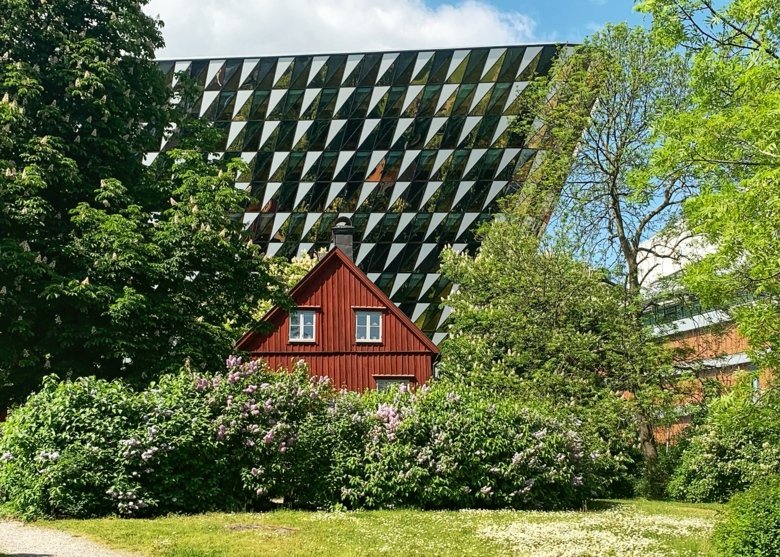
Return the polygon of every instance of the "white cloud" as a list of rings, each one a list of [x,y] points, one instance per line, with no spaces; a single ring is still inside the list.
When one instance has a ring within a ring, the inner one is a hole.
[[[513,44],[534,41],[535,21],[527,15],[514,11],[502,11],[482,1],[465,0],[433,7],[422,0],[152,0],[144,11],[153,16],[159,16],[166,23],[163,32],[167,46],[157,54],[161,58],[176,58],[319,53],[475,46]]]

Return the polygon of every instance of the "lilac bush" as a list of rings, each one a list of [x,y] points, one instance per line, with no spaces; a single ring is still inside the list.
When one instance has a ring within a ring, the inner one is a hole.
[[[0,489],[14,511],[25,516],[152,516],[166,513],[269,508],[280,503],[297,508],[385,508],[403,506],[426,508],[570,508],[580,506],[596,489],[605,460],[611,459],[604,441],[588,433],[575,416],[527,401],[441,382],[412,391],[404,389],[359,394],[335,391],[327,378],[313,376],[302,361],[291,372],[270,370],[259,362],[230,357],[223,371],[211,374],[183,370],[138,393],[121,383],[87,379],[63,383],[50,378],[41,391],[12,413],[0,445]]]

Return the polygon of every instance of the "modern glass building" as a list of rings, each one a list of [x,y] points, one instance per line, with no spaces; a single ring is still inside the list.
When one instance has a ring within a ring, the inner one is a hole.
[[[258,202],[246,209],[244,220],[268,254],[288,257],[329,245],[332,223],[340,216],[349,216],[355,228],[355,261],[368,275],[436,344],[443,339],[448,311],[439,304],[453,286],[438,273],[440,252],[445,245],[473,252],[478,245],[474,230],[496,210],[498,198],[521,187],[536,154],[510,126],[519,111],[522,91],[533,77],[546,73],[560,46],[553,44],[483,48],[245,58],[159,61],[159,66],[172,84],[177,72],[186,71],[204,90],[197,113],[225,131],[225,156],[242,158],[250,167],[237,186],[249,189]]]

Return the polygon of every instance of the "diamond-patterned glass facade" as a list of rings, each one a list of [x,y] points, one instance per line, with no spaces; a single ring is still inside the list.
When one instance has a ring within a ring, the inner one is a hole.
[[[268,254],[289,257],[330,244],[332,223],[340,216],[349,216],[355,228],[355,261],[437,344],[443,337],[448,311],[439,304],[453,286],[438,273],[440,250],[446,245],[473,251],[478,245],[473,231],[496,210],[499,197],[520,188],[536,154],[509,125],[521,108],[518,99],[530,79],[546,73],[559,47],[554,44],[506,47],[275,57],[159,61],[159,66],[172,84],[178,72],[185,71],[205,90],[195,110],[225,132],[224,155],[242,158],[250,168],[236,186],[249,189],[258,202],[246,209],[244,220]]]

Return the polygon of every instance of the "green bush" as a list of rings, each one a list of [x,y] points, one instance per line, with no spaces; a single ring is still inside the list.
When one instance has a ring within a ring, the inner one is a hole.
[[[725,557],[780,557],[780,476],[776,475],[756,482],[750,489],[743,493],[735,495],[729,503],[724,517],[716,526],[714,534],[715,545],[721,555]]]
[[[678,466],[674,472],[668,487],[668,493],[672,498],[695,502],[725,502],[734,494],[748,488],[756,481],[772,473],[780,473],[780,390],[771,386],[759,395],[753,392],[749,377],[743,377],[731,392],[717,399],[709,406],[706,418],[700,423],[693,426]]]
[[[384,508],[400,506],[427,508],[528,508],[551,509],[579,507],[590,497],[604,492],[603,476],[622,471],[622,461],[590,417],[554,409],[543,402],[442,381],[410,393],[405,389],[360,394],[336,392],[326,378],[311,377],[303,365],[292,372],[274,372],[257,363],[231,357],[224,372],[213,374],[182,373],[165,377],[144,391],[135,392],[122,383],[91,379],[61,382],[48,377],[42,390],[11,415],[0,443],[0,490],[14,512],[25,517],[153,516],[166,513],[269,508],[279,499],[295,508]]]

